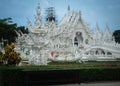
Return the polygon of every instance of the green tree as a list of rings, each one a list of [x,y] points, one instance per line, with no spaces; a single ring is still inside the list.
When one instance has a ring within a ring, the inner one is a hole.
[[[17,31],[20,30],[24,33],[28,33],[28,30],[23,26],[19,26],[18,28],[16,23],[13,23],[12,18],[3,18],[5,19],[0,19],[0,39],[3,39],[1,38],[6,39],[7,39],[9,44],[13,42],[15,42],[15,40],[17,36],[17,34],[15,32],[16,29]]]
[[[115,36],[115,41],[118,43],[120,43],[120,30],[115,30],[113,33],[114,38]]]

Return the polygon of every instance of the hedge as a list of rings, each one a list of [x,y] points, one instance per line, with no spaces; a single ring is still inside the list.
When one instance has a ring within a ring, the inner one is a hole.
[[[79,71],[78,76],[79,76],[79,80],[81,80],[78,82],[87,82],[102,81],[116,81],[120,80],[120,67],[82,67],[77,69],[75,69]],[[41,67],[42,68],[43,68],[42,70],[52,70],[56,71],[54,70],[60,71],[69,70],[74,71],[74,69],[67,68],[65,69],[66,68],[60,69],[62,68],[58,69],[60,68],[52,69],[48,69],[43,66],[42,67],[36,66],[38,67],[32,66],[30,67],[0,67],[0,86],[23,86],[25,83],[25,76],[23,70],[31,70],[35,71],[33,70],[41,71]],[[53,75],[54,77],[54,73],[52,73]],[[48,67],[47,65],[46,67]],[[47,74],[46,75],[47,77]]]
[[[120,68],[116,67],[117,68],[111,68],[113,67],[109,68],[94,68],[84,69],[80,69],[80,78],[81,82],[87,82],[100,81],[116,81],[120,80]]]
[[[24,81],[24,77],[22,72],[21,71],[23,70],[19,69],[15,69],[8,67],[9,68],[4,67],[0,69],[0,78],[1,76],[0,81],[1,82],[0,86],[22,86],[22,85]]]

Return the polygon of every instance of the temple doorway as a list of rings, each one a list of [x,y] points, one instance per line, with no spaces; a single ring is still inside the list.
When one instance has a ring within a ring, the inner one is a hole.
[[[82,32],[76,32],[76,34],[74,40],[74,45],[78,45],[77,46],[80,44],[83,44],[83,39]]]

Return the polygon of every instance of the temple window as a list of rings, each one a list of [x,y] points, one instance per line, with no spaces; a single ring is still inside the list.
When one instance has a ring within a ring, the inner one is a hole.
[[[111,52],[107,52],[107,55],[112,55],[112,53]]]
[[[95,53],[97,56],[99,54],[97,50]]]
[[[105,52],[102,50],[101,54],[105,55]]]
[[[78,41],[76,37],[74,39],[74,45],[77,45],[78,47]]]
[[[82,34],[81,32],[76,32],[76,35],[74,39],[74,44],[78,45],[83,43],[83,39]]]
[[[85,43],[88,44],[88,39],[87,40],[86,38]]]

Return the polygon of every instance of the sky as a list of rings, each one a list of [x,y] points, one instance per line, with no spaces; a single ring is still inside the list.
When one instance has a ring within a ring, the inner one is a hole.
[[[41,14],[44,21],[45,17],[45,10],[47,7],[54,6],[55,8],[56,15],[58,19],[59,22],[62,18],[67,12],[68,5],[69,5],[71,10],[77,11],[81,11],[82,16],[83,20],[89,24],[90,29],[95,29],[96,25],[97,22],[101,31],[104,31],[107,23],[111,31],[118,30],[120,29],[120,0],[0,0],[0,19],[11,17],[13,21],[14,22],[18,24],[18,26],[23,26],[27,27],[27,18],[29,18],[33,23],[34,21],[34,17],[36,13],[36,9],[38,2],[40,2],[41,10]]]

